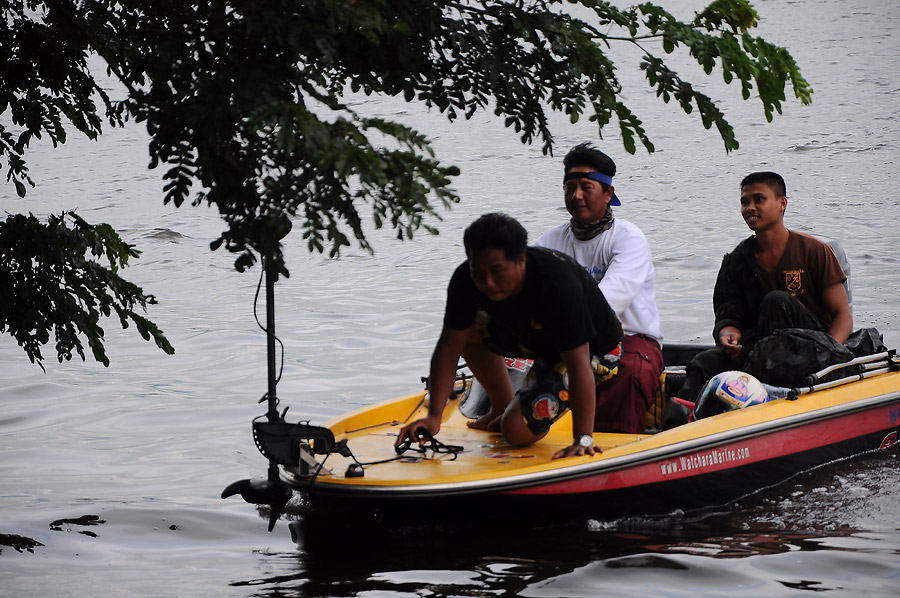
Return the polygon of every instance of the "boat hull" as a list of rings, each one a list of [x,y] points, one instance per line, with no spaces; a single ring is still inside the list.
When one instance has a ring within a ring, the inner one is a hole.
[[[900,430],[900,373],[893,372],[833,388],[726,413],[661,432],[646,435],[594,434],[595,442],[604,449],[601,455],[552,460],[552,452],[571,442],[571,425],[559,421],[544,439],[528,447],[509,447],[499,435],[469,429],[456,401],[448,407],[438,440],[463,447],[462,453],[395,458],[392,443],[402,425],[425,412],[425,393],[406,397],[364,409],[327,424],[338,440],[345,440],[352,457],[328,456],[325,465],[331,471],[314,477],[298,475],[296,469],[284,468],[283,479],[304,495],[311,506],[346,509],[349,503],[356,507],[408,509],[412,501],[437,505],[476,500],[534,512],[547,508],[559,509],[561,497],[567,509],[585,509],[598,515],[651,514],[721,505],[829,462],[895,446]],[[363,477],[348,477],[343,473],[355,460],[363,463]]]

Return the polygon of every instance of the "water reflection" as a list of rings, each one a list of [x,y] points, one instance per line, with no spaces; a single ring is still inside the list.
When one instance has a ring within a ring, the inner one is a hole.
[[[724,595],[742,586],[759,589],[760,585],[776,585],[773,595],[786,595],[793,589],[828,589],[832,575],[827,568],[808,567],[802,580],[787,572],[783,583],[764,582],[757,569],[777,566],[761,562],[759,558],[827,550],[859,533],[855,530],[827,531],[771,530],[762,522],[753,523],[746,532],[732,533],[745,515],[738,509],[723,513],[706,514],[691,518],[679,516],[663,519],[632,518],[602,523],[588,519],[537,527],[499,521],[492,525],[472,525],[461,516],[457,523],[413,525],[356,529],[333,526],[331,537],[302,539],[297,552],[266,556],[272,575],[232,584],[257,587],[256,596],[611,596],[640,595],[638,578],[658,595],[687,595],[698,586],[715,586]],[[679,579],[674,593],[666,592],[659,579]],[[745,559],[742,563],[723,567],[713,563],[719,559]],[[854,551],[841,562],[841,567],[862,558]],[[877,565],[879,577],[891,577],[889,569]]]
[[[892,587],[900,546],[893,519],[884,520],[882,534],[876,521],[881,500],[893,500],[900,478],[894,453],[875,453],[846,462],[832,464],[798,477],[791,483],[763,491],[723,509],[649,517],[631,517],[608,520],[588,517],[564,518],[510,511],[474,512],[464,499],[440,512],[423,512],[415,506],[397,519],[376,511],[331,518],[301,502],[295,505],[289,529],[298,550],[264,555],[268,575],[232,582],[234,587],[254,587],[256,596],[574,596],[640,596],[643,591],[659,596],[790,596],[796,591],[828,591],[839,595],[846,584],[861,584],[875,597]],[[836,496],[833,509],[823,509],[822,495]]]
[[[34,554],[35,548],[44,546],[44,544],[34,539],[16,534],[0,534],[0,547],[6,547],[10,547],[20,553],[27,552]],[[0,555],[3,555],[3,549],[0,548]]]
[[[91,537],[98,537],[97,533],[91,530],[82,528],[91,527],[101,525],[107,522],[96,515],[86,515],[76,518],[64,518],[53,521],[49,524],[51,531],[61,531],[74,532]]]

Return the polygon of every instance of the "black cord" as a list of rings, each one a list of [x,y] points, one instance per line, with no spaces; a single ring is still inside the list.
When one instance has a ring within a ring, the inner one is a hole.
[[[435,454],[449,454],[453,456],[454,461],[459,453],[463,451],[464,447],[460,445],[450,445],[443,443],[435,438],[430,432],[423,427],[419,427],[415,432],[415,439],[411,436],[398,446],[394,448],[398,455],[402,455],[408,451],[417,452],[423,454],[430,450]],[[419,442],[418,446],[413,446],[413,442]]]
[[[378,461],[363,463],[359,461],[349,448],[345,446],[347,453],[343,456],[349,456],[354,462],[354,463],[362,468],[372,465],[380,464],[402,459],[403,457],[399,455],[395,457]],[[336,446],[328,450],[319,466],[315,471],[308,483],[310,488],[315,484],[321,471],[325,468],[325,464],[330,456],[336,452],[340,453]],[[341,441],[345,443],[347,441]]]
[[[262,262],[261,273],[255,294],[253,306],[253,312],[254,318],[258,326],[263,332],[268,333],[267,329],[261,322],[258,316],[257,308],[260,292],[265,274],[266,270],[268,266],[265,261],[266,257],[262,257]],[[284,344],[277,335],[274,335],[275,341],[278,343],[281,350],[280,363],[279,370],[275,380],[276,386],[282,377],[284,364]]]
[[[345,444],[346,453],[339,451],[337,445],[328,451],[308,483],[310,487],[316,482],[319,475],[332,453],[339,452],[351,458],[355,464],[363,468],[373,465],[382,464],[404,459],[404,453],[411,451],[424,455],[430,450],[433,454],[452,455],[452,460],[456,460],[458,454],[464,450],[463,445],[448,445],[438,440],[425,429],[420,427],[416,431],[416,440],[409,438],[395,448],[397,456],[382,460],[367,462],[360,462],[350,449]],[[423,443],[413,447],[413,442]]]

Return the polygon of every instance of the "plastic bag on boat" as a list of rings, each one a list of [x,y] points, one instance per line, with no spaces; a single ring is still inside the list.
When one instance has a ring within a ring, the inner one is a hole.
[[[726,371],[713,376],[706,384],[700,393],[694,409],[694,415],[696,419],[700,419],[728,411],[744,408],[763,403],[769,400],[769,395],[764,385],[755,377],[745,372],[739,371]]]
[[[694,413],[695,403],[676,397],[668,397],[662,414],[661,429],[666,430],[688,423],[694,419]]]
[[[700,419],[728,411],[787,397],[792,389],[762,383],[746,373],[737,371],[729,371],[716,376],[708,382],[701,391],[700,398],[696,403],[675,397],[669,397],[662,417],[662,429],[667,430]],[[727,382],[727,376],[740,378],[745,377],[751,379],[745,392],[738,394],[734,388],[727,390],[728,397],[722,395],[723,376]],[[762,393],[757,385],[762,386]]]
[[[806,385],[806,377],[832,365],[849,361],[855,357],[850,349],[839,343],[825,332],[798,328],[788,328],[778,330],[756,342],[750,352],[744,369],[764,383],[785,387],[798,387]],[[842,377],[847,374],[839,371],[829,374],[818,382],[824,382]]]
[[[844,344],[856,357],[868,356],[888,350],[883,340],[883,335],[875,328],[870,327],[857,330],[852,333]]]

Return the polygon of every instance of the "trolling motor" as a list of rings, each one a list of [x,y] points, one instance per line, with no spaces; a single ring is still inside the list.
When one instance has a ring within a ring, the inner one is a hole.
[[[268,379],[268,392],[259,402],[267,401],[268,408],[266,414],[255,419],[252,423],[254,440],[258,449],[269,461],[267,478],[245,479],[230,483],[220,495],[224,499],[239,493],[247,503],[270,506],[268,531],[272,531],[286,504],[293,495],[293,489],[280,478],[279,465],[296,468],[301,475],[317,475],[322,466],[314,459],[313,454],[327,454],[336,450],[335,439],[331,430],[320,426],[298,423],[293,424],[286,422],[284,418],[287,408],[279,415],[276,388],[278,379],[276,375],[275,348],[274,284],[276,275],[270,259],[263,257],[263,264],[266,292],[266,320]],[[346,446],[337,447],[337,452],[344,453]]]

